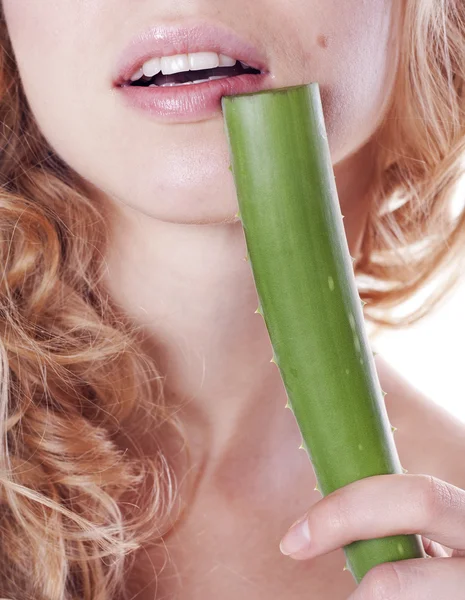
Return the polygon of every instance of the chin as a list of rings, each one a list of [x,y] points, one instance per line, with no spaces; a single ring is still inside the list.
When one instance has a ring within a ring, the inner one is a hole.
[[[228,171],[225,178],[217,178],[215,184],[184,188],[176,187],[170,187],[164,181],[155,186],[149,182],[141,183],[130,190],[130,194],[112,190],[104,191],[87,181],[83,183],[89,195],[97,202],[110,202],[118,207],[130,210],[163,222],[179,224],[224,224],[237,222],[238,203],[232,174]]]
[[[174,206],[166,206],[162,207],[154,206],[146,206],[144,202],[143,206],[132,205],[133,208],[147,216],[166,223],[193,225],[213,225],[234,223],[239,221],[236,215],[238,211],[238,207],[236,201],[227,204],[232,207],[225,206],[224,198],[222,202],[212,198],[210,202],[203,202],[201,206],[192,206],[193,199],[191,195],[188,199],[181,200]],[[170,200],[174,203],[174,199]]]

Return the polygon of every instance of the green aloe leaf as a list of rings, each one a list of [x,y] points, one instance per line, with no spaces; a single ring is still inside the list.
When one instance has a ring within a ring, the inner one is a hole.
[[[222,107],[239,207],[249,260],[259,299],[258,312],[263,315],[273,350],[273,360],[278,366],[288,397],[288,406],[293,412],[302,435],[302,445],[312,463],[320,491],[324,496],[356,480],[375,475],[403,473],[396,447],[365,326],[363,313],[343,224],[327,138],[318,83],[311,84],[222,97]],[[384,562],[426,557],[420,535],[410,534],[354,542],[344,547],[348,568],[358,584],[371,567]]]

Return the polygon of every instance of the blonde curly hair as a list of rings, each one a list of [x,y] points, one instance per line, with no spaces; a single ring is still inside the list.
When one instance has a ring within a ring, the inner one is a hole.
[[[32,118],[17,70],[4,18],[0,13],[0,261],[2,268],[0,289],[0,597],[21,600],[112,600],[124,597],[125,575],[136,550],[145,544],[160,543],[168,528],[179,489],[162,444],[162,430],[173,427],[172,439],[179,439],[189,464],[190,455],[183,426],[165,400],[162,374],[145,351],[142,332],[118,312],[102,283],[103,258],[108,240],[105,213],[108,207],[89,202],[82,180],[53,152]],[[370,196],[372,204],[356,270],[367,319],[381,326],[398,327],[422,318],[452,288],[458,277],[465,244],[465,209],[452,219],[450,203],[463,169],[465,150],[465,5],[463,0],[405,0],[397,79],[388,111],[376,135],[378,154]],[[415,313],[401,319],[389,318],[388,310],[409,299],[420,287],[448,269],[449,278]],[[154,444],[150,451],[136,443],[151,431]]]

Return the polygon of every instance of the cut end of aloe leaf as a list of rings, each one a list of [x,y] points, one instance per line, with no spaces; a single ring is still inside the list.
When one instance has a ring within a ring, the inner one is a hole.
[[[223,96],[221,100],[222,104],[222,108],[224,109],[223,100],[233,102],[237,99],[245,97],[258,97],[263,95],[278,94],[288,95],[293,90],[298,90],[304,87],[313,86],[319,86],[318,82],[308,82],[310,83],[286,87],[267,89],[254,92],[250,92],[239,94],[232,95],[228,96]]]

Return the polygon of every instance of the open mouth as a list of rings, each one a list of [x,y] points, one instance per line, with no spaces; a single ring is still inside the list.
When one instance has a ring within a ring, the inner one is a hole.
[[[221,117],[222,97],[253,93],[276,86],[275,76],[269,71],[269,58],[265,52],[227,26],[204,22],[192,22],[183,27],[173,26],[152,26],[132,40],[121,55],[112,77],[112,89],[119,89],[118,96],[123,104],[158,121],[166,123],[191,123]]]
[[[261,74],[261,71],[252,67],[238,60],[234,66],[221,66],[213,68],[192,71],[190,70],[166,75],[160,72],[151,77],[143,75],[138,79],[134,81],[129,81],[124,84],[126,86],[151,87],[169,87],[186,85],[203,83],[213,80],[234,77],[247,74],[256,75]]]

